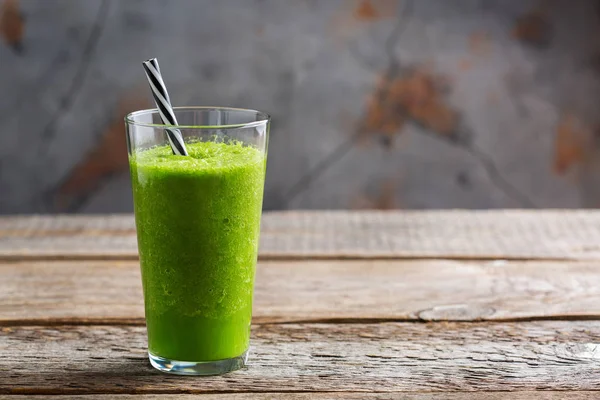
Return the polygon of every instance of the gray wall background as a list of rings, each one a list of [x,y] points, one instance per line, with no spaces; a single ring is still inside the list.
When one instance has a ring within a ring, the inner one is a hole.
[[[397,208],[600,207],[600,159],[597,142],[600,134],[600,5],[597,0],[221,0],[88,0],[0,0],[0,213],[67,212],[123,212],[132,210],[122,118],[126,112],[152,105],[140,61],[157,56],[176,105],[221,105],[257,108],[273,115],[265,203],[265,209]]]

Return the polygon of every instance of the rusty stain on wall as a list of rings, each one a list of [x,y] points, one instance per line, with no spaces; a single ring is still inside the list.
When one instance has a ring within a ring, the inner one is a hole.
[[[384,76],[380,78],[375,91],[367,101],[366,112],[361,126],[364,134],[383,134],[389,137],[400,133],[404,123],[408,120],[415,122],[440,135],[450,136],[455,132],[458,121],[458,115],[445,101],[443,97],[445,90],[443,77],[434,75],[428,68],[416,68],[395,77]]]
[[[384,18],[390,18],[395,16],[395,11],[398,5],[398,0],[359,0],[354,9],[353,15],[357,20],[364,21],[372,21]]]
[[[486,100],[488,104],[493,105],[497,105],[499,102],[499,95],[497,91],[495,90],[490,90],[492,91],[488,91],[486,95]]]
[[[54,211],[62,212],[71,211],[88,198],[99,186],[104,179],[128,168],[128,160],[123,117],[133,110],[147,108],[150,104],[146,97],[141,95],[139,91],[134,91],[132,95],[125,96],[118,104],[113,118],[101,135],[97,145],[86,155],[84,159],[75,166],[67,177],[60,185],[54,195]]]
[[[361,0],[357,6],[354,12],[355,17],[360,20],[375,20],[379,18],[379,14],[373,5],[370,0]]]
[[[554,151],[553,168],[555,173],[562,175],[575,165],[583,162],[586,156],[586,149],[591,138],[591,131],[578,118],[571,114],[566,114],[561,117],[557,127],[554,145]]]
[[[355,33],[358,28],[365,26],[365,24],[377,22],[384,19],[390,19],[396,17],[396,11],[400,2],[399,0],[358,0],[353,2],[345,1],[339,11],[335,13],[330,24],[333,36],[339,38],[343,39]]]
[[[516,20],[515,24],[511,33],[514,38],[526,44],[541,47],[549,45],[551,41],[553,27],[547,15],[547,7],[545,7],[545,3],[543,3],[539,6],[524,14]]]
[[[459,61],[458,66],[459,70],[463,72],[467,72],[469,70],[473,67],[473,63],[471,60],[465,59],[463,59]]]
[[[396,198],[397,182],[391,179],[385,179],[378,188],[378,192],[376,195],[372,196],[361,194],[354,199],[351,203],[351,209],[368,209],[391,210],[400,208]]]
[[[486,56],[490,54],[491,50],[491,42],[489,34],[485,32],[481,31],[477,31],[470,34],[468,38],[469,50],[472,54],[479,56]]]
[[[405,121],[405,114],[402,108],[401,99],[392,98],[390,89],[395,79],[393,79],[391,83],[389,77],[383,76],[378,79],[375,92],[367,99],[367,104],[366,113],[362,125],[364,133],[373,133],[384,134],[391,136],[401,131]]]
[[[5,0],[0,6],[0,35],[5,43],[17,52],[21,52],[23,49],[23,40],[25,27],[24,18],[20,10],[19,4],[19,0]]]

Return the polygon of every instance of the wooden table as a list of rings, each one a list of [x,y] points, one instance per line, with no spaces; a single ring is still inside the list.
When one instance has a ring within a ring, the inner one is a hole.
[[[147,394],[166,399],[203,393],[210,399],[375,399],[600,399],[600,211],[497,211],[485,212],[444,211],[438,212],[298,212],[265,214],[256,284],[251,367],[225,376],[197,378],[164,375],[152,369],[147,361],[143,306],[132,216],[0,217],[0,398],[17,399],[23,395],[42,394],[62,399],[81,394],[97,394],[99,398]]]

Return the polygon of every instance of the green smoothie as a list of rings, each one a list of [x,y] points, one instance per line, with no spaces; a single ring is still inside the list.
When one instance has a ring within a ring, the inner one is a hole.
[[[259,150],[237,143],[196,142],[187,145],[189,157],[173,155],[168,145],[134,153],[130,158],[130,164],[145,304],[149,352],[156,356],[179,361],[215,361],[240,356],[248,349],[252,307],[253,288],[260,226],[266,159]]]

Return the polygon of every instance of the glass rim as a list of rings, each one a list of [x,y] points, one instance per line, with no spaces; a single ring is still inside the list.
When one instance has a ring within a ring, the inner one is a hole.
[[[251,113],[255,114],[259,118],[259,120],[246,123],[222,125],[175,125],[140,122],[135,121],[134,118],[141,115],[154,114],[158,114],[159,112],[158,108],[146,109],[139,110],[128,113],[124,119],[126,124],[144,127],[155,128],[196,129],[232,129],[251,128],[267,124],[271,121],[271,116],[267,113],[252,109],[230,107],[208,106],[179,106],[172,109],[176,111],[212,110],[217,111],[233,111]]]

